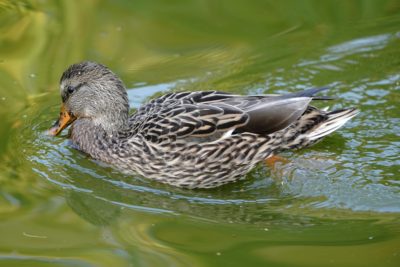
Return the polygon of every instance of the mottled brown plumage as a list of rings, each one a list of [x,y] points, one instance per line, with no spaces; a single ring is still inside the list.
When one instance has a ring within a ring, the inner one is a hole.
[[[125,88],[121,80],[105,66],[92,62],[84,62],[70,66],[62,75],[60,83],[63,106],[60,118],[50,131],[54,136],[71,123],[70,137],[77,148],[97,159],[111,164],[122,170],[135,172],[154,180],[185,188],[211,188],[241,179],[257,163],[282,150],[302,148],[317,142],[323,137],[339,128],[347,121],[356,115],[358,111],[353,108],[328,112],[308,105],[314,99],[326,99],[314,97],[314,94],[324,89],[311,89],[287,95],[244,96],[214,91],[189,92],[171,93],[152,100],[138,109],[133,115],[129,116],[129,106]]]

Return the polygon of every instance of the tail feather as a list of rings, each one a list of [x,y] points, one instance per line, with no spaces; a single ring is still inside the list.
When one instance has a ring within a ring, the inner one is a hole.
[[[352,108],[348,109],[338,110],[328,113],[328,119],[323,122],[316,128],[314,130],[307,134],[307,138],[312,141],[319,139],[335,131],[341,127],[349,120],[355,116],[359,113],[359,110],[355,108]]]
[[[311,107],[310,107],[301,118],[296,123],[276,134],[282,137],[282,141],[277,150],[298,149],[307,147],[317,142],[327,135],[335,131],[344,125],[349,120],[358,114],[359,110],[355,108],[344,109],[328,112]]]

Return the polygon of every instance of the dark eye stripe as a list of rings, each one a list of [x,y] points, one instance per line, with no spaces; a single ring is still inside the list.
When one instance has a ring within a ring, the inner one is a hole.
[[[67,93],[69,94],[73,94],[71,93],[78,91],[83,85],[87,85],[86,84],[84,81],[83,83],[81,83],[77,85],[74,87],[70,85],[67,88]]]
[[[65,89],[63,94],[62,95],[62,101],[64,102],[75,92],[79,90],[82,86],[86,84],[86,83],[82,82],[84,83],[81,83],[74,87],[70,85]]]

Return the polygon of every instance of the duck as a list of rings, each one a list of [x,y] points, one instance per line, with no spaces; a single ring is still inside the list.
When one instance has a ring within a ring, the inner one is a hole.
[[[142,176],[163,183],[187,189],[207,189],[244,179],[247,173],[259,163],[283,151],[301,149],[316,143],[339,128],[360,112],[354,107],[330,111],[312,106],[311,101],[332,100],[328,96],[315,96],[328,88],[313,88],[287,94],[243,95],[220,91],[197,91],[171,92],[155,98],[144,104],[131,114],[126,88],[121,79],[107,67],[99,63],[87,61],[69,65],[60,78],[61,109],[58,120],[49,128],[48,133],[53,136],[59,135],[66,127],[70,126],[67,137],[71,140],[73,147],[85,153],[94,159],[108,164],[122,171]]]

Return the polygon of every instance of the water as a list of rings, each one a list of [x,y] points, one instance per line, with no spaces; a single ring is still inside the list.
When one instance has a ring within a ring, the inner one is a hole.
[[[400,73],[400,1],[233,1],[157,1],[0,1],[0,10],[0,266],[318,266],[400,266],[400,182],[399,178],[400,126]],[[312,148],[283,154],[288,161],[277,163],[273,169],[260,165],[244,181],[211,190],[183,190],[136,177],[125,175],[71,148],[64,136],[54,138],[43,134],[57,116],[60,102],[58,80],[63,70],[70,64],[86,59],[95,60],[110,66],[125,81],[132,107],[137,107],[150,97],[172,90],[200,90],[213,89],[246,94],[291,92],[315,86],[331,86],[329,94],[338,99],[318,105],[334,108],[357,106],[362,112],[343,128]]]

